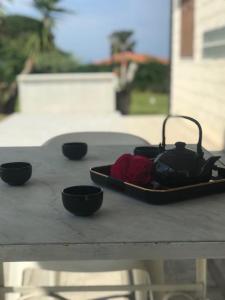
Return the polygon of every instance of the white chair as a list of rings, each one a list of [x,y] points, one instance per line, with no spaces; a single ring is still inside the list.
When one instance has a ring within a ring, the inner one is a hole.
[[[104,146],[111,145],[131,145],[142,146],[149,145],[149,143],[145,140],[137,136],[129,134],[124,133],[112,132],[77,132],[75,133],[70,133],[61,135],[54,137],[43,144],[44,147],[56,148],[60,149],[63,143],[74,141],[79,141],[88,143],[90,145],[106,145]]]
[[[132,261],[128,260],[116,261],[99,261],[75,261],[69,262],[65,261],[61,262],[38,262],[38,267],[42,270],[54,271],[53,275],[50,279],[50,287],[37,290],[34,289],[33,293],[25,294],[19,298],[20,300],[25,299],[30,299],[35,296],[45,295],[46,296],[57,295],[61,291],[66,291],[68,288],[71,293],[72,289],[76,290],[76,287],[61,286],[60,281],[60,272],[70,272],[74,273],[78,272],[81,273],[85,272],[89,273],[104,272],[125,271],[127,272],[123,272],[123,285],[130,286],[144,284],[150,284],[151,280],[148,271],[145,266],[144,262],[140,261]],[[145,291],[134,291],[135,299],[140,300],[146,300],[148,299],[153,300],[153,294]],[[23,269],[22,276],[22,287],[25,283],[24,279],[27,272],[32,272],[32,267],[27,268]],[[93,291],[93,285],[89,286],[85,284],[85,291]],[[104,285],[98,285],[96,291],[105,291]]]

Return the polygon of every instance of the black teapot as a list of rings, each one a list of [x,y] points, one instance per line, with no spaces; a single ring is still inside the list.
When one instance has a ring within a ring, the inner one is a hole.
[[[162,185],[170,187],[174,187],[195,184],[209,181],[212,176],[212,171],[214,167],[215,163],[220,157],[218,156],[212,156],[206,160],[204,158],[204,153],[202,149],[202,130],[201,126],[198,121],[190,117],[184,116],[172,116],[170,115],[164,120],[162,134],[162,142],[159,146],[161,154],[157,156],[154,162],[155,176],[155,180]],[[165,131],[167,120],[172,117],[176,117],[183,118],[189,120],[193,122],[198,126],[199,132],[199,139],[197,145],[197,153],[191,150],[186,148],[186,144],[180,141],[175,143],[175,147],[169,150],[166,150],[166,144]]]

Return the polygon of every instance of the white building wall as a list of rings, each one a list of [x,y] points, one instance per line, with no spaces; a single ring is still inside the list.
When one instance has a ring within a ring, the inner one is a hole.
[[[103,113],[108,113],[115,112],[116,100],[115,96],[116,90],[116,78],[114,74],[110,73],[87,73],[83,74],[40,74],[22,75],[18,77],[19,91],[20,111],[26,113],[78,113],[82,112]]]
[[[181,59],[180,54],[181,35],[180,32],[181,12],[179,0],[173,0],[173,35],[172,39],[173,51],[172,57],[171,108],[172,113],[179,114],[184,114],[192,116],[198,119],[201,123],[203,127],[203,133],[220,148],[225,147],[225,62],[225,58],[219,58],[215,59],[204,58],[202,54],[203,44],[203,35],[205,31],[211,30],[225,26],[225,0],[195,0],[195,8],[194,57],[189,59]]]

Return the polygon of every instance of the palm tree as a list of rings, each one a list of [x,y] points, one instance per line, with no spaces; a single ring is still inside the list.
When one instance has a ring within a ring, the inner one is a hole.
[[[38,10],[42,17],[42,23],[43,27],[42,30],[42,34],[43,48],[51,50],[54,43],[53,42],[53,35],[52,31],[55,24],[56,19],[59,15],[72,12],[70,9],[70,11],[60,6],[60,4],[61,0],[33,0],[33,4],[34,8]]]
[[[131,100],[131,96],[132,82],[134,76],[137,69],[136,65],[129,64],[124,58],[124,61],[121,61],[119,72],[119,89],[117,93],[117,109],[121,111],[122,114],[128,114]],[[128,51],[133,52],[136,44],[135,40],[133,39],[134,31],[116,31],[111,34],[109,38],[110,39],[111,55],[113,60],[115,54],[122,53]]]
[[[38,20],[27,17],[21,16],[17,16],[17,20],[22,26],[20,31],[15,39],[17,44],[22,44],[18,51],[23,51],[25,59],[24,64],[21,70],[20,69],[20,74],[27,74],[31,73],[34,67],[36,58],[43,53],[49,52],[55,50],[54,37],[52,30],[54,26],[57,15],[68,12],[67,10],[59,6],[60,0],[33,0],[33,6],[40,12],[42,16],[42,20]],[[5,96],[5,107],[4,112],[8,114],[13,112],[15,107],[17,95],[17,82],[15,78],[11,83],[7,89]],[[29,29],[31,24],[36,24],[36,29]],[[15,28],[16,29],[19,27],[15,26],[11,26],[11,29]],[[22,21],[27,18],[27,23]]]
[[[134,52],[133,51],[136,44],[136,43],[133,39],[134,32],[132,31],[115,31],[117,32],[113,32],[109,37],[111,45],[111,55],[112,55],[123,52],[130,51]]]
[[[4,113],[10,113],[14,111],[17,95],[17,82],[14,74],[29,74],[33,69],[34,64],[36,55],[41,52],[41,29],[42,23],[38,20],[32,18],[19,15],[10,15],[6,16],[2,19],[2,23],[0,27],[0,43],[2,55],[2,60],[1,62],[4,67],[6,71],[4,91],[1,91],[2,98],[1,101],[2,107]]]

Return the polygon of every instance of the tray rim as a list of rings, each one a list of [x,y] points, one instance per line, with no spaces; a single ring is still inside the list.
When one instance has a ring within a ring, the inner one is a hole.
[[[146,188],[136,185],[126,182],[119,180],[118,181],[126,185],[146,192],[163,193],[168,193],[185,190],[189,190],[196,187],[207,186],[214,185],[218,183],[224,183],[225,185],[225,179],[220,179],[216,180],[211,180],[208,182],[198,183],[193,185],[189,185],[180,187],[167,189],[165,190],[161,190]],[[113,165],[104,165],[102,166],[98,166],[90,168],[90,173],[93,173],[99,176],[101,176],[106,178],[110,178],[114,179],[113,177],[104,174],[94,170],[96,168],[109,167]]]

